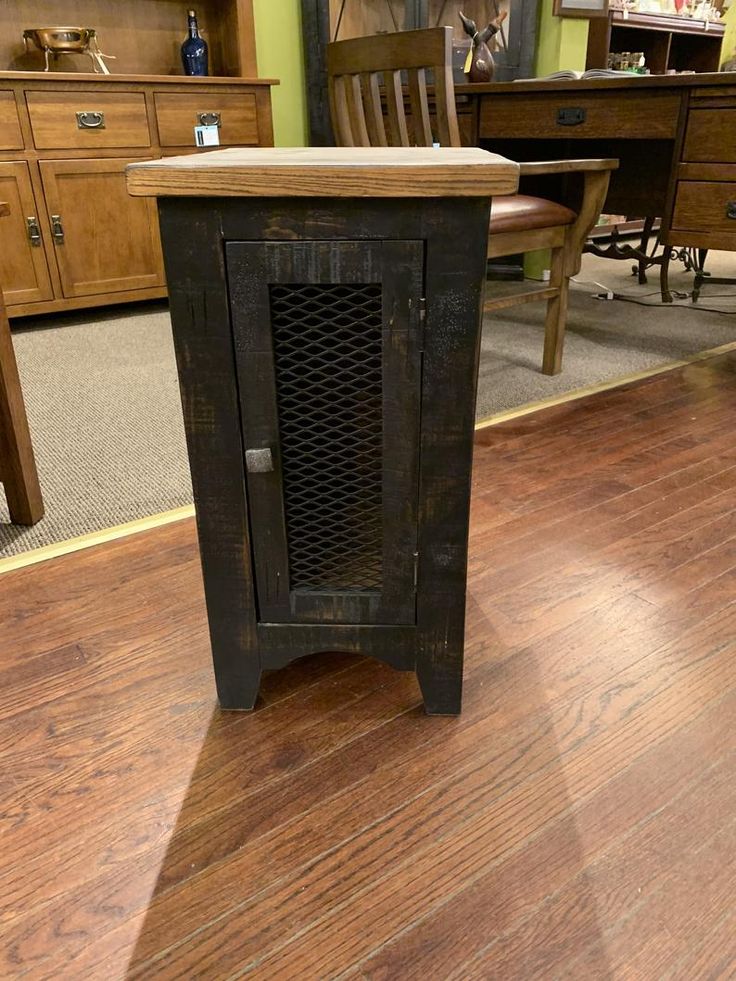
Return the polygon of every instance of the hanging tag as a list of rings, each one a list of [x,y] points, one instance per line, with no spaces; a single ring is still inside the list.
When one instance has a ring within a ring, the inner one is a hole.
[[[195,145],[199,147],[220,146],[219,131],[219,127],[215,125],[209,126],[199,125],[194,127]]]
[[[472,44],[466,58],[463,70],[464,74],[469,74],[471,68],[473,56],[473,49]]]

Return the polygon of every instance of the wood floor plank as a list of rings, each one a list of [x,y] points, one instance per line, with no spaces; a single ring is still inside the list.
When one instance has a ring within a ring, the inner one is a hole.
[[[719,827],[727,808],[736,803],[733,776],[735,744],[731,725],[736,709],[736,695],[731,694],[714,709],[668,739],[570,810],[541,835],[492,868],[489,874],[458,882],[460,887],[422,920],[360,964],[360,976],[373,981],[395,977],[418,980],[435,971],[442,977],[533,977],[540,967],[551,974],[569,947],[578,945],[585,934],[595,940],[602,916],[630,901],[632,891],[637,902],[646,885],[662,866],[676,861],[687,847],[694,848]],[[483,910],[481,923],[472,922],[473,912]],[[705,755],[716,760],[704,770],[702,760]],[[564,934],[555,932],[557,924],[567,924]],[[605,897],[601,911],[594,897]]]
[[[477,432],[470,548],[464,712],[460,719],[426,719],[415,680],[369,660],[332,654],[304,660],[264,678],[263,698],[255,714],[220,713],[215,704],[194,524],[185,521],[6,574],[0,581],[0,823],[4,859],[0,867],[0,976],[36,979],[228,978],[453,978],[701,978],[733,975],[736,737],[736,457],[731,435],[736,373],[734,352]]]

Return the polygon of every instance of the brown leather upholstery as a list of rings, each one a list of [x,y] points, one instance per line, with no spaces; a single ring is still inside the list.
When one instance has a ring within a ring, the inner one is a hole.
[[[492,200],[490,230],[492,234],[530,230],[570,224],[577,218],[575,212],[564,206],[546,199],[520,194],[498,197]]]

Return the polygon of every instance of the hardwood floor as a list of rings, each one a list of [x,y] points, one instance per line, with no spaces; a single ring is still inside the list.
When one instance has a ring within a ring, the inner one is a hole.
[[[474,485],[464,712],[459,719],[424,717],[415,678],[359,657],[318,656],[266,677],[256,713],[220,713],[215,703],[194,527],[189,520],[7,574],[0,580],[1,976],[40,979],[186,978],[381,979],[685,979],[734,977],[736,966],[736,452],[732,435],[736,385],[736,353],[478,431]]]

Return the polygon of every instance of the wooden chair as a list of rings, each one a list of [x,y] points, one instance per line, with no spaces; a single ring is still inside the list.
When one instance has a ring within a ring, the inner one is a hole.
[[[44,510],[13,346],[1,288],[0,290],[0,480],[4,485],[11,521],[21,524],[33,525],[43,516]],[[0,229],[2,217],[9,214],[9,207],[0,201]]]
[[[452,32],[450,26],[338,41],[327,45],[328,88],[333,129],[338,146],[430,146],[436,141],[445,146],[460,146],[451,64]],[[574,209],[551,199],[521,194],[500,198],[492,201],[488,258],[550,248],[552,253],[549,283],[540,289],[487,301],[485,310],[494,310],[535,300],[547,300],[543,362],[542,371],[551,375],[560,372],[567,314],[569,279],[580,270],[582,249],[588,234],[597,220],[606,197],[611,171],[619,165],[614,159],[546,161],[520,164],[522,178],[579,173],[583,182],[579,205]],[[427,70],[433,74],[433,115],[427,88]],[[407,117],[402,72],[406,72],[409,112]]]

